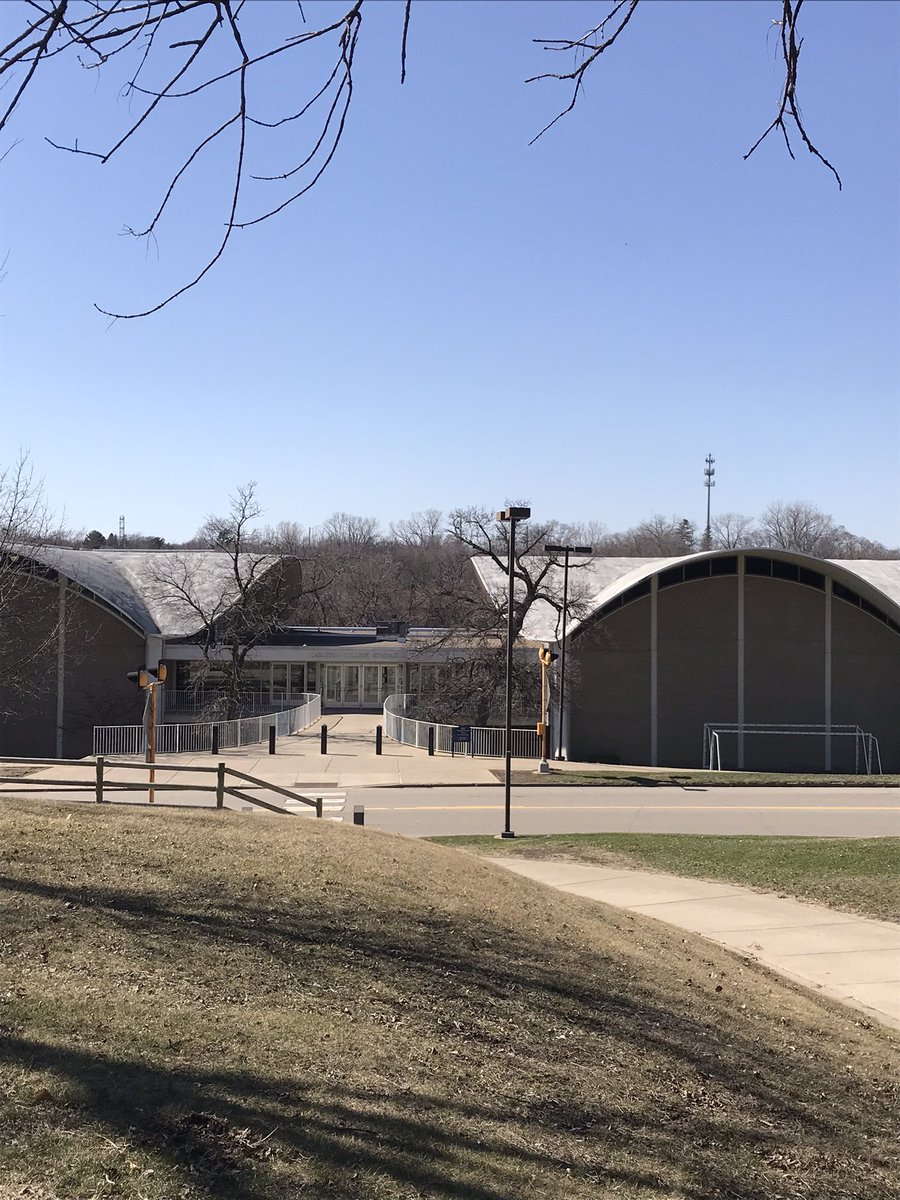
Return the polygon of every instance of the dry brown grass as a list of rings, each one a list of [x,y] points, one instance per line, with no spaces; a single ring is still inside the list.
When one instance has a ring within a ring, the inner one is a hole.
[[[900,1194],[896,1164],[897,1040],[855,1014],[811,996],[702,941],[648,921],[554,892],[443,847],[310,820],[95,808],[13,800],[0,809],[3,852],[0,1161],[3,1200],[264,1200],[311,1197],[369,1200],[649,1197],[748,1200],[887,1200]]]

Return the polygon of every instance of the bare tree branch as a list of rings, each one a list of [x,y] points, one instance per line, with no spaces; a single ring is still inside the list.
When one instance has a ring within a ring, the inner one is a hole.
[[[804,39],[797,39],[797,22],[804,0],[783,0],[782,17],[780,24],[781,53],[785,71],[785,80],[778,112],[772,122],[743,157],[745,162],[770,134],[777,129],[782,133],[790,158],[795,158],[790,142],[788,122],[792,121],[808,151],[822,162],[833,173],[840,191],[843,183],[836,169],[811,141],[805,128],[798,104],[796,93],[799,57]]]
[[[526,79],[527,83],[550,78],[565,81],[575,81],[570,103],[534,137],[528,145],[532,145],[561,119],[574,109],[584,82],[585,75],[598,57],[613,45],[636,11],[639,0],[617,0],[613,8],[599,24],[577,39],[534,39],[546,50],[563,51],[573,51],[580,60],[570,72],[548,72]],[[627,10],[608,36],[605,29],[619,17],[623,9]]]

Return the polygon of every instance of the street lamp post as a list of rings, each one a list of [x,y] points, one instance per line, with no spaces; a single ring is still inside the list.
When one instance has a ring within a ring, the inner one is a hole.
[[[562,760],[563,728],[563,720],[565,692],[566,641],[568,589],[569,554],[589,555],[593,553],[592,546],[579,546],[546,544],[543,552],[553,554],[560,553],[564,554],[562,625],[560,668],[560,688],[557,726],[557,760]]]
[[[530,519],[531,509],[526,507],[509,507],[496,513],[497,522],[509,522],[507,626],[506,668],[505,747],[505,768],[504,777],[505,817],[504,828],[500,836],[504,838],[512,838],[516,835],[511,829],[511,743],[512,721],[512,677],[513,637],[514,576],[515,564],[515,541],[516,525],[518,521]]]

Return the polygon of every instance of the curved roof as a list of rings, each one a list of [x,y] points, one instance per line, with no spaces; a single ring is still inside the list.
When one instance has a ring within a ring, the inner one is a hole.
[[[178,594],[178,585],[183,586],[203,612],[220,615],[237,600],[232,557],[225,552],[198,550],[159,551],[126,551],[77,550],[49,546],[28,549],[27,556],[42,566],[65,577],[86,590],[144,634],[172,637],[188,636],[202,629],[204,622],[194,607]],[[262,560],[263,570],[277,562],[274,555]],[[246,556],[248,570],[253,558]]]
[[[855,591],[885,612],[895,621],[900,622],[900,559],[880,560],[824,560],[805,554],[769,548],[741,548],[710,551],[672,557],[634,558],[570,557],[568,637],[588,622],[605,606],[617,599],[635,585],[675,566],[697,561],[746,554],[795,563],[827,575]],[[526,617],[521,634],[524,640],[556,643],[561,638],[561,616],[549,602],[541,600],[533,604]],[[474,556],[472,563],[486,591],[500,607],[506,604],[507,575],[488,556]],[[547,574],[545,588],[563,597],[563,566],[554,564]],[[536,556],[522,560],[537,566],[545,565],[546,559]]]

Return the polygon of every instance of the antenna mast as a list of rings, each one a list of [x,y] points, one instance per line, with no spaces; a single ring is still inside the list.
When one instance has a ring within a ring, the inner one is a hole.
[[[708,551],[711,549],[711,488],[715,486],[715,459],[709,452],[705,460],[706,466],[704,470],[704,485],[707,490],[707,512],[703,548]]]

